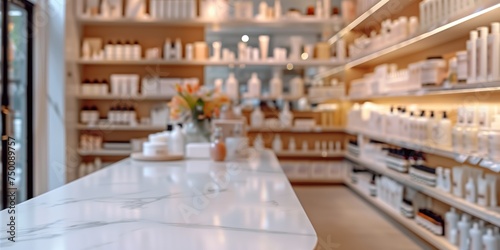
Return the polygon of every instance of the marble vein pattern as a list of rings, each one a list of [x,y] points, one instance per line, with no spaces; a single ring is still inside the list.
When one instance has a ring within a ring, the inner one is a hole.
[[[253,152],[248,159],[230,162],[216,163],[209,160],[188,160],[173,162],[138,162],[127,159],[16,206],[16,243],[9,242],[7,232],[7,209],[0,212],[1,223],[0,250],[20,249],[33,250],[37,249],[50,250],[68,249],[75,250],[99,249],[114,250],[148,250],[152,249],[185,250],[195,249],[234,250],[284,249],[313,250],[318,239],[313,228],[275,156],[271,151]]]

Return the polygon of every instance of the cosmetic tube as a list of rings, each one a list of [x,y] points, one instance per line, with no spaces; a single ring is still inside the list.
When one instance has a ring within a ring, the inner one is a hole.
[[[260,53],[260,57],[262,61],[266,61],[268,56],[269,43],[270,37],[268,36],[263,35],[259,36]]]

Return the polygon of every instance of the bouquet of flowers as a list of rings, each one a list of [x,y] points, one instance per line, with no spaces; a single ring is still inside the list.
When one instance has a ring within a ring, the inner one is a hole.
[[[229,97],[217,90],[210,90],[197,84],[185,84],[182,86],[178,83],[176,86],[177,95],[173,97],[172,101],[169,104],[171,119],[179,121],[189,121],[188,126],[188,130],[197,130],[196,133],[201,134],[206,138],[209,134],[208,127],[205,123],[214,117],[217,117],[220,112],[220,108],[224,105],[230,102]]]

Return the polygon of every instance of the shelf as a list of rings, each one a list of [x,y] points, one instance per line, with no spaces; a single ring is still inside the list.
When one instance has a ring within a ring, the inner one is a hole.
[[[308,157],[327,158],[331,158],[344,157],[345,153],[344,152],[340,152],[316,151],[303,151],[300,149],[293,151],[283,151],[275,152],[275,153],[277,157],[296,157],[301,158]]]
[[[109,95],[78,95],[75,97],[81,100],[125,100],[144,101],[168,101],[172,99],[172,96],[144,96],[140,95],[134,96],[126,96],[107,94]]]
[[[83,150],[79,149],[78,152],[81,156],[125,156],[125,157],[130,155],[132,152],[129,150],[109,150],[103,149],[91,151]]]
[[[303,128],[298,128],[294,127],[288,128],[284,128],[276,127],[278,128],[264,127],[249,127],[249,128],[248,132],[253,133],[271,132],[274,133],[319,133],[344,132],[344,129],[341,127],[325,127]]]
[[[319,25],[342,25],[342,21],[336,21],[333,19],[317,18],[313,17],[291,18],[285,18],[270,20],[260,20],[255,18],[249,19],[230,19],[212,20],[199,18],[169,19],[154,19],[150,18],[138,19],[125,18],[113,19],[94,17],[90,18],[86,17],[80,17],[78,20],[80,24],[87,25],[112,25],[135,26],[165,26],[188,27],[216,27],[220,28],[229,27],[272,27],[281,28],[289,26],[291,28],[298,26],[308,26],[315,27]]]
[[[346,158],[354,162],[362,165],[374,171],[389,177],[401,183],[440,201],[456,208],[464,212],[497,226],[500,226],[500,208],[495,209],[487,208],[468,202],[461,198],[456,197],[450,194],[437,189],[414,181],[409,175],[397,172],[388,168],[383,164],[378,163],[371,160],[363,159],[349,154],[345,154]]]
[[[470,15],[448,23],[440,27],[389,47],[376,52],[351,61],[346,64],[346,68],[373,66],[388,62],[396,58],[397,58],[427,50],[434,47],[435,47],[468,35],[468,31],[473,30],[482,25],[488,25],[492,22],[497,21],[500,14],[500,3],[497,4],[475,12]]]
[[[370,138],[371,139],[382,142],[417,151],[419,151],[444,157],[452,159],[456,159],[459,154],[453,152],[451,148],[449,149],[445,149],[436,147],[426,146],[410,142],[403,141],[399,140],[391,139],[386,136],[372,135],[368,133],[346,129],[345,132],[350,134],[355,135],[359,134]]]
[[[403,92],[397,92],[385,94],[362,97],[349,98],[349,100],[354,101],[361,101],[373,99],[392,98],[400,97],[419,96],[431,96],[442,95],[461,94],[470,93],[485,92],[500,91],[500,82],[488,82],[486,83],[462,84],[458,84],[449,86],[437,87],[431,87],[423,88],[419,90]]]
[[[348,24],[336,34],[327,41],[331,44],[333,44],[345,35],[352,31],[360,28],[367,25],[373,25],[373,19],[378,18],[382,13],[385,18],[387,12],[393,14],[395,7],[402,8],[412,1],[410,0],[380,0],[374,5],[366,11],[357,17],[355,20]],[[374,21],[380,22],[380,20],[376,20]]]
[[[290,61],[253,61],[243,62],[237,61],[233,62],[221,61],[197,60],[190,61],[184,60],[163,60],[159,59],[151,60],[144,59],[140,60],[98,60],[78,59],[76,62],[81,65],[161,65],[184,66],[219,66],[230,67],[259,66],[269,66],[284,67],[290,64],[296,67],[304,67],[327,66],[336,66],[344,64],[340,63],[329,60],[312,60]]]
[[[407,218],[402,215],[396,210],[391,207],[379,199],[375,197],[369,195],[366,190],[362,190],[358,185],[354,184],[349,181],[346,181],[345,184],[361,196],[366,200],[376,207],[381,210],[395,220],[420,237],[438,249],[445,250],[454,250],[458,249],[457,247],[448,242],[445,237],[436,235],[417,223],[414,219]]]
[[[154,131],[158,132],[163,131],[167,128],[165,126],[161,126],[139,125],[135,126],[123,125],[117,125],[107,124],[97,125],[91,126],[83,124],[76,125],[78,130],[82,130],[101,131]]]

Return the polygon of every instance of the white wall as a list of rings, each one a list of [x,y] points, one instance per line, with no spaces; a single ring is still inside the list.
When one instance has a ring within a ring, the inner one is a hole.
[[[34,84],[35,90],[35,113],[36,127],[35,136],[35,196],[63,185],[66,181],[65,126],[65,16],[65,0],[39,0],[36,2],[35,19],[35,80]]]

